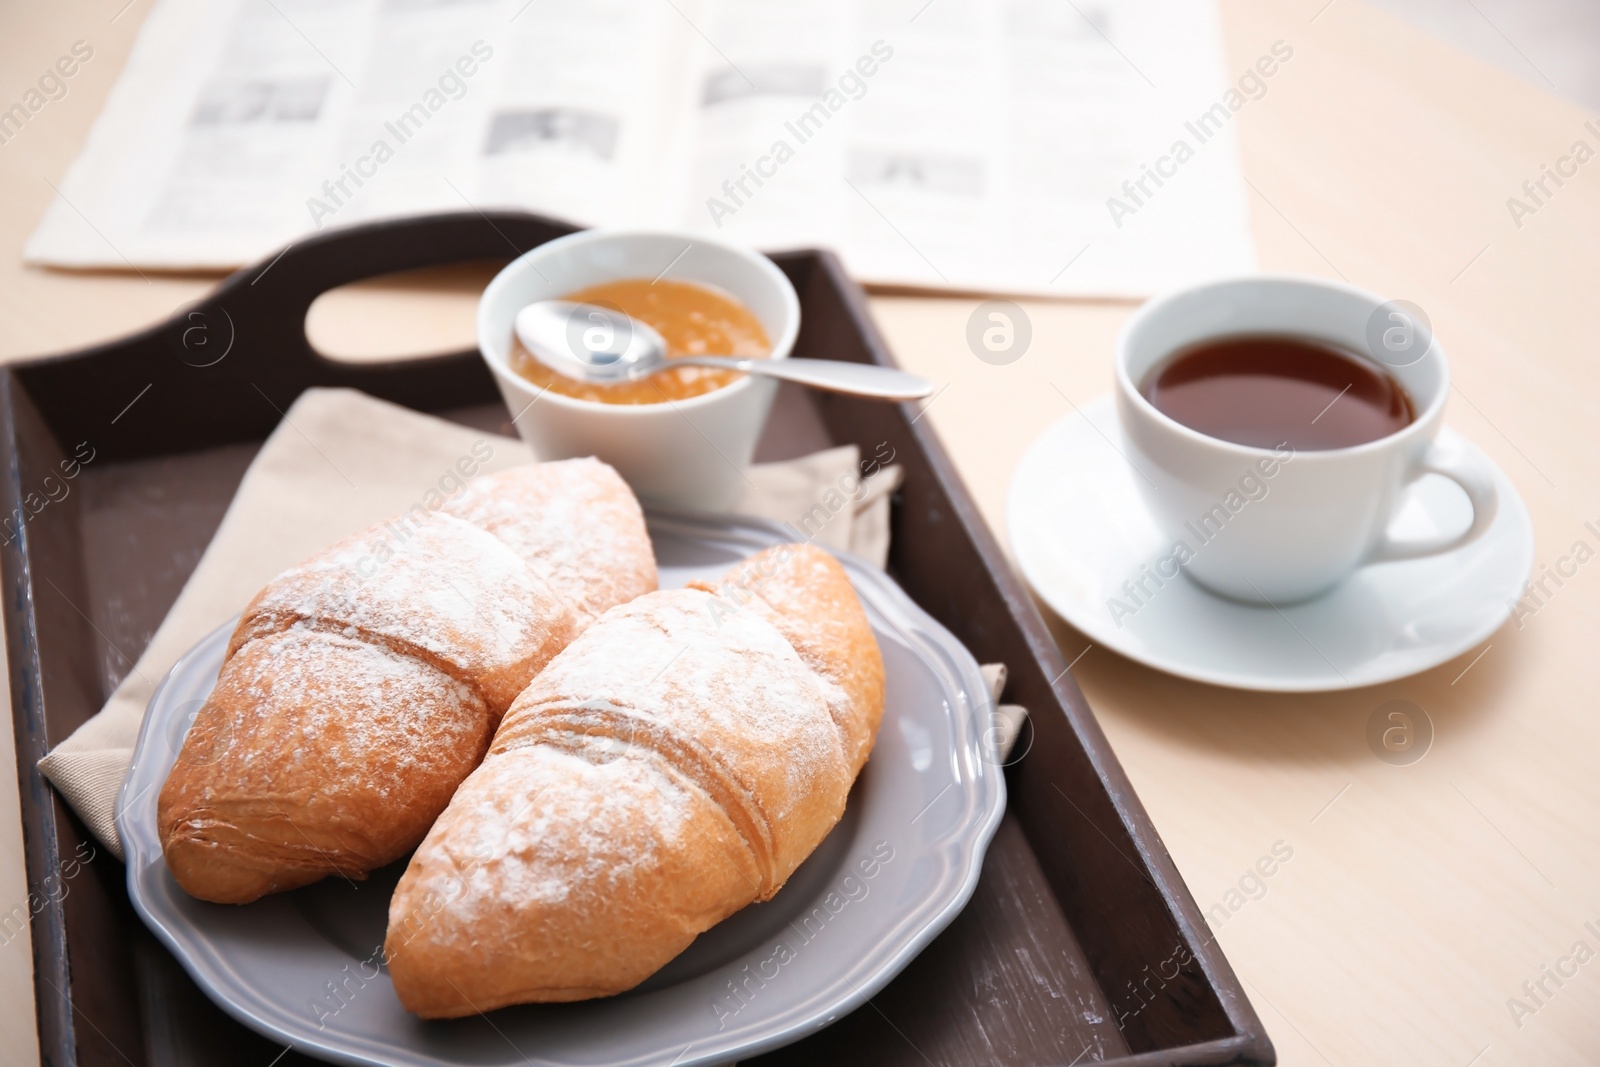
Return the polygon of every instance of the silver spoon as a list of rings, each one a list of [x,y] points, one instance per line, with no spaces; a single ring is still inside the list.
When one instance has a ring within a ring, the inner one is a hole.
[[[543,365],[565,377],[579,381],[610,383],[638,380],[677,365],[707,366],[782,379],[825,390],[890,400],[907,400],[930,396],[934,384],[918,376],[877,365],[813,359],[763,359],[694,355],[667,357],[664,339],[650,325],[607,307],[563,301],[537,301],[522,308],[515,317],[515,334],[525,348]]]

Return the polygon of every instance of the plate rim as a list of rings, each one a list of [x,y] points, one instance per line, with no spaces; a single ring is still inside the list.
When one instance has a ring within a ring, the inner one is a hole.
[[[1145,647],[1129,645],[1116,630],[1081,609],[1081,605],[1058,594],[1048,583],[1038,580],[1038,566],[1017,542],[1018,516],[1029,505],[1023,502],[1015,471],[1008,489],[1005,506],[1007,543],[1027,586],[1063,620],[1109,650],[1135,662],[1168,675],[1215,686],[1253,692],[1296,693],[1340,692],[1386,684],[1430,670],[1464,654],[1500,629],[1512,613],[1509,604],[1468,633],[1468,638],[1438,646],[1449,651],[1448,655],[1430,655],[1423,666],[1399,666],[1350,679],[1310,676],[1303,679],[1271,679],[1225,670],[1214,671],[1174,662]],[[1527,508],[1509,475],[1469,438],[1445,424],[1439,433],[1451,435],[1491,467],[1501,494],[1496,522],[1504,520],[1514,523],[1526,548],[1525,573],[1531,573],[1534,562],[1534,532]],[[1096,429],[1100,428],[1089,415],[1110,411],[1115,422],[1114,395],[1107,392],[1081,405],[1077,410],[1054,419],[1024,451],[1016,470],[1045,448],[1071,419],[1081,417]]]
[[[960,729],[964,711],[980,710],[989,701],[986,683],[971,652],[880,569],[853,554],[818,545],[843,564],[859,597],[872,606],[940,680],[949,699],[953,741],[949,754],[960,760],[967,804],[957,820],[962,828],[918,855],[947,855],[946,874],[928,896],[926,919],[882,956],[851,961],[868,964],[866,977],[854,982],[841,972],[796,1020],[784,1016],[754,1025],[754,1032],[676,1059],[676,1067],[704,1067],[772,1050],[807,1037],[856,1010],[891,981],[961,913],[975,892],[985,857],[1007,807],[1003,762],[993,750],[989,731]],[[138,833],[137,816],[147,813],[153,825],[158,792],[155,781],[131,798],[132,787],[144,772],[169,684],[234,629],[236,618],[208,633],[175,662],[154,690],[143,717],[129,770],[118,792],[114,820],[125,851],[127,892],[136,912],[213,1003],[248,1027],[309,1054],[358,1067],[398,1063],[421,1065],[443,1062],[430,1053],[400,1049],[355,1035],[344,1035],[344,1043],[328,1041],[280,1004],[262,1000],[239,973],[238,962],[218,951],[201,929],[181,922],[148,899],[143,881],[148,871],[165,865],[158,844],[149,855],[154,835]],[[778,523],[759,518],[646,507],[647,527],[667,529],[689,538],[756,551],[778,544],[795,542],[792,531]],[[909,615],[910,627],[898,625],[889,607]]]

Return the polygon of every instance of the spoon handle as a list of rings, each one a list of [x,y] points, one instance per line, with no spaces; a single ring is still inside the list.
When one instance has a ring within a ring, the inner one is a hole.
[[[934,390],[934,383],[917,375],[877,365],[814,359],[788,359],[774,360],[711,356],[675,356],[665,366],[687,364],[722,368],[786,380],[825,390],[888,400],[907,400],[928,397]]]

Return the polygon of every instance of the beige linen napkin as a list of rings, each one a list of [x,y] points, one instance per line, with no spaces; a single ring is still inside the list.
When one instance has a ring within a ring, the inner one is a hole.
[[[206,552],[141,658],[100,711],[40,761],[40,768],[90,828],[120,858],[123,852],[112,820],[117,794],[127,771],[147,703],[159,681],[187,650],[234,615],[275,575],[336,540],[411,507],[457,492],[465,480],[533,460],[520,440],[482,432],[399,407],[352,390],[315,388],[299,397],[253,461]],[[889,546],[889,497],[902,475],[898,467],[867,464],[872,476],[864,478],[856,447],[844,446],[783,463],[753,465],[748,489],[736,510],[790,524],[795,537],[859,555],[882,567]]]

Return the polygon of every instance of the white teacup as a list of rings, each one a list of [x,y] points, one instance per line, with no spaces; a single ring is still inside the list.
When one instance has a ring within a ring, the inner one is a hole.
[[[508,264],[490,283],[480,300],[477,319],[478,342],[522,437],[541,460],[595,456],[613,466],[646,503],[707,510],[725,510],[735,505],[776,389],[775,380],[749,376],[701,395],[667,403],[619,405],[569,397],[538,388],[515,372],[509,362],[515,314],[530,302],[564,297],[580,289],[606,282],[659,275],[720,290],[745,306],[760,321],[772,345],[771,359],[789,357],[798,333],[801,307],[792,285],[774,262],[753,250],[689,233],[589,230],[547,242]]]
[[[1498,504],[1492,472],[1481,463],[1436,443],[1450,382],[1444,353],[1425,328],[1379,297],[1350,286],[1307,277],[1264,275],[1201,284],[1148,301],[1127,323],[1118,342],[1115,367],[1117,408],[1148,505],[1174,546],[1157,567],[1183,571],[1209,590],[1237,600],[1282,604],[1316,597],[1364,565],[1449,552],[1480,536],[1490,526]],[[1237,444],[1200,433],[1158,411],[1140,391],[1147,375],[1175,351],[1206,339],[1249,334],[1291,335],[1330,343],[1370,360],[1378,370],[1398,380],[1414,402],[1415,418],[1407,427],[1375,441],[1347,448],[1282,452]],[[1397,539],[1388,530],[1408,486],[1430,472],[1452,479],[1466,494],[1474,515],[1467,529],[1422,539]],[[1392,351],[1368,340],[1398,337],[1417,349]]]

